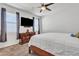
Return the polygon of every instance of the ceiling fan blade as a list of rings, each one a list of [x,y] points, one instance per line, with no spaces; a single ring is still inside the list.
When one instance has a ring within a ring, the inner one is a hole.
[[[44,3],[41,3],[41,6],[44,6]]]
[[[41,14],[42,10],[42,8],[40,11]]]
[[[50,4],[46,4],[45,6],[49,6],[55,3],[48,3]]]
[[[46,7],[47,10],[52,11],[51,9],[47,8]]]

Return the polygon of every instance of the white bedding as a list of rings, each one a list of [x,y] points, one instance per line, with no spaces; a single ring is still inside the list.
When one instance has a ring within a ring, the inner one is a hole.
[[[79,56],[79,39],[74,37],[71,37],[70,34],[66,33],[44,33],[46,34],[41,34],[33,36],[28,44],[30,45],[28,46],[33,45],[42,49],[52,54],[60,56],[60,55],[65,56],[69,56],[69,55],[73,56],[77,55],[75,56]]]

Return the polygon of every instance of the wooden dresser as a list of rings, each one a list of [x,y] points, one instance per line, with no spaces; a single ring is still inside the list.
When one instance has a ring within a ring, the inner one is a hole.
[[[18,43],[22,44],[27,43],[29,42],[31,37],[36,34],[34,33],[36,32],[27,32],[25,33],[21,33],[19,34],[20,38],[20,42]]]

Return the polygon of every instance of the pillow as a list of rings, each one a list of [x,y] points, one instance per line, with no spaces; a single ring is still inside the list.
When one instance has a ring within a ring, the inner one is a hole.
[[[79,38],[79,31],[77,34],[76,32],[76,37]]]
[[[76,35],[72,34],[71,35],[72,37],[76,37]]]

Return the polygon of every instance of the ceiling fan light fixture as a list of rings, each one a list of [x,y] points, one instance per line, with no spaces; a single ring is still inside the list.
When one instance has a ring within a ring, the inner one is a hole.
[[[41,7],[42,10],[46,10],[46,7],[42,6],[44,7]]]
[[[53,4],[55,3],[52,3],[46,4],[42,3],[40,9],[40,13],[43,11],[48,10],[49,11],[53,11],[49,8],[47,7],[51,5]]]

